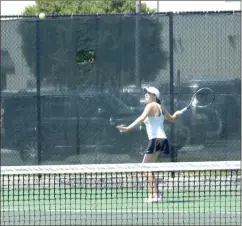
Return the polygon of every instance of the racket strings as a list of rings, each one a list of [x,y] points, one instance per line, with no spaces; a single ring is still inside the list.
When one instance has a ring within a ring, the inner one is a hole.
[[[207,89],[202,89],[198,91],[197,92],[194,96],[193,100],[192,101],[192,106],[201,107],[203,107],[211,105],[213,103],[215,96],[214,97],[214,92],[212,90],[205,88]]]

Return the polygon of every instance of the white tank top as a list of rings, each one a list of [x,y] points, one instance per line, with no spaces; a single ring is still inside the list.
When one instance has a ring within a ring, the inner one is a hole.
[[[167,138],[164,129],[164,116],[162,112],[161,106],[158,103],[157,105],[160,111],[160,116],[148,116],[144,121],[145,126],[146,124],[146,129],[148,136],[149,140],[156,138],[160,138],[165,139]]]

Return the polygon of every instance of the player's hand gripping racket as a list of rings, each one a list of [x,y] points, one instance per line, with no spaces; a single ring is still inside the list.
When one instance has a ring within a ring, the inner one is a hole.
[[[192,97],[190,102],[186,107],[179,111],[184,112],[187,110],[192,107],[197,108],[204,108],[209,106],[214,102],[215,98],[215,94],[213,90],[209,88],[205,87],[198,90],[196,92]]]

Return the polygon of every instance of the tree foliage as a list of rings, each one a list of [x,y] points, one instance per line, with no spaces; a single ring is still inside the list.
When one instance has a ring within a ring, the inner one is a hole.
[[[80,0],[76,1],[71,0],[67,1],[41,0],[37,0],[35,4],[26,7],[22,15],[35,15],[43,12],[47,14],[76,14],[109,13],[130,13],[135,12],[135,1],[131,0],[96,0],[98,1]],[[148,12],[152,13],[155,11],[149,8],[142,2],[141,9],[142,12]]]
[[[128,14],[135,12],[135,1],[117,0],[81,1],[46,1],[38,0],[35,5],[26,7],[23,13],[24,16],[38,15],[40,12],[44,12],[47,16],[45,20],[40,20],[36,17],[28,19],[22,19],[19,27],[19,31],[23,39],[23,52],[27,62],[33,73],[36,74],[36,68],[40,73],[41,80],[53,85],[81,86],[93,84],[102,86],[106,84],[116,87],[123,85],[135,83],[135,64],[136,32],[136,16],[133,14]],[[155,75],[158,71],[166,66],[168,58],[166,52],[162,50],[162,39],[161,41],[162,23],[158,19],[154,19],[151,15],[144,14],[139,17],[140,63],[140,79],[144,81],[154,80]],[[142,12],[153,12],[144,4],[142,4]],[[40,69],[37,68],[36,59],[39,59]],[[61,15],[75,15],[73,16],[65,16],[56,17],[56,14]],[[78,16],[75,14],[83,14]]]

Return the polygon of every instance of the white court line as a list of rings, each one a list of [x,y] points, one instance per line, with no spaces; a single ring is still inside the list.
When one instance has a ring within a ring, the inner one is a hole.
[[[158,214],[165,213],[185,213],[210,214],[242,214],[239,212],[201,212],[183,211],[159,211],[139,210],[134,210],[136,211],[130,210],[92,210],[29,210],[31,209],[27,210],[9,209],[1,209],[0,212],[10,211],[23,212],[29,211],[34,212],[38,212],[36,211],[43,212],[81,212],[93,212],[104,213],[102,212],[109,213],[160,213]]]

